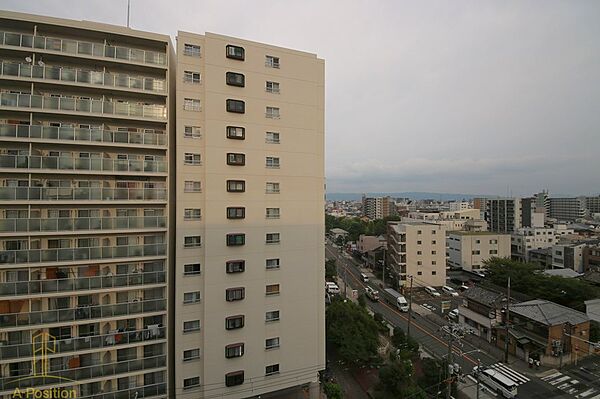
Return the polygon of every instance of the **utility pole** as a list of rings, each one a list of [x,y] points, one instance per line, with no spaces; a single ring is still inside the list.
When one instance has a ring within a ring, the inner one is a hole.
[[[386,257],[386,250],[384,246],[383,251],[382,267],[383,271],[382,276],[382,281],[383,287],[385,290],[385,277],[386,271],[385,273]]]
[[[408,297],[408,310],[407,339],[410,338],[410,331],[412,315],[412,301],[413,281],[413,275],[409,276],[410,280],[410,287]]]
[[[130,0],[128,0],[127,5],[127,28],[131,27],[130,26]]]
[[[480,378],[481,366],[481,362],[479,358],[478,357],[476,380],[477,378],[477,384],[476,399],[480,399]]]
[[[563,327],[560,344],[559,355],[559,370],[562,370],[563,358],[564,348],[565,344],[565,340],[566,326],[563,326]]]
[[[446,399],[450,399],[451,397],[452,377],[453,373],[452,350],[454,333],[452,331],[448,336],[448,342],[447,365],[447,373],[448,373],[446,381],[447,381],[447,386]]]
[[[509,360],[509,340],[510,318],[510,296],[511,280],[509,275],[508,279],[507,292],[506,318],[505,328],[506,326],[505,335],[504,361],[505,364],[508,364]]]

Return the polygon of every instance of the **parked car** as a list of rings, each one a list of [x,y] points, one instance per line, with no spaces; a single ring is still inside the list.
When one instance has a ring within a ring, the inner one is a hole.
[[[463,292],[469,289],[469,286],[468,286],[464,284],[460,286],[459,289],[462,293]]]
[[[436,289],[430,286],[426,286],[428,287],[425,287],[425,291],[433,297],[440,297],[441,295]]]
[[[376,290],[369,286],[367,286],[365,291],[366,295],[370,300],[374,301],[378,301],[379,299],[379,291]]]
[[[364,273],[360,273],[361,278],[364,283],[365,281],[365,283],[369,281],[369,277]]]
[[[459,313],[458,309],[453,309],[448,313],[448,317],[453,320],[457,320],[458,318]]]
[[[326,282],[326,291],[330,294],[338,294],[340,293],[340,289],[338,285],[332,282]]]
[[[446,294],[454,297],[458,297],[459,296],[458,292],[451,287],[447,286],[443,286],[442,288],[442,292]]]

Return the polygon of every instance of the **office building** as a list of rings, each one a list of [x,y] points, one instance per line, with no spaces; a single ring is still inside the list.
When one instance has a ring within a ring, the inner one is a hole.
[[[324,61],[312,54],[209,33],[203,35],[179,32],[177,37],[176,140],[176,193],[177,197],[173,321],[174,394],[178,398],[194,399],[208,397],[246,398],[295,387],[307,387],[311,395],[318,395],[318,372],[325,366],[324,284]]]
[[[363,215],[372,220],[385,218],[391,216],[395,214],[395,204],[391,197],[366,197],[364,194],[362,198]]]
[[[0,206],[0,397],[11,397],[15,388],[61,388],[78,398],[94,398],[103,393],[115,393],[122,398],[165,396],[167,392],[167,306],[169,274],[169,236],[173,233],[169,221],[171,136],[169,78],[174,58],[170,37],[104,24],[59,19],[1,11],[0,24]]]
[[[445,226],[433,223],[414,221],[408,222],[388,222],[387,231],[387,241],[388,245],[387,258],[387,264],[399,276],[399,285],[405,287],[409,276],[413,277],[414,286],[442,286],[446,284],[446,241],[445,236],[446,230]]]
[[[468,271],[478,270],[486,267],[483,263],[493,257],[506,258],[510,258],[511,254],[511,236],[508,234],[503,234],[481,231],[451,231],[447,233],[448,261],[448,266],[455,268],[461,268]]]

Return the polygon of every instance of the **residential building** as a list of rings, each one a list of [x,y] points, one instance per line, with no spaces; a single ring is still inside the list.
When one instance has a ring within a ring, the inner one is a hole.
[[[586,246],[584,243],[575,242],[571,243],[563,243],[559,242],[558,244],[552,246],[552,268],[571,269],[578,273],[582,273],[585,271],[584,266],[583,254],[585,250]]]
[[[393,200],[389,196],[385,197],[367,197],[363,193],[362,201],[363,211],[363,215],[371,220],[380,219],[391,216],[395,214],[395,204]]]
[[[552,269],[552,247],[546,247],[548,248],[534,249],[530,249],[528,252],[528,261],[537,264],[541,267],[545,269]]]
[[[388,245],[387,258],[387,264],[399,277],[399,286],[405,286],[409,275],[414,278],[414,286],[442,286],[446,284],[446,252],[445,227],[439,224],[423,222],[388,222],[387,231],[387,241]]]
[[[547,199],[547,213],[548,217],[561,221],[574,221],[588,218],[590,215],[589,211],[587,207],[587,202],[585,197],[560,198],[561,197],[551,197]]]
[[[584,271],[600,271],[600,245],[597,244],[593,245],[589,245],[584,249],[583,254],[583,267]]]
[[[348,236],[348,232],[346,230],[339,228],[331,228],[328,233],[334,241],[338,240],[340,238],[344,238]]]
[[[369,252],[386,245],[386,241],[384,236],[370,236],[361,234],[357,242],[357,249],[360,253],[364,253]]]
[[[90,398],[102,393],[126,397],[166,397],[167,387],[168,344],[168,286],[172,270],[170,237],[175,234],[169,209],[175,199],[171,191],[173,124],[169,121],[174,53],[169,36],[87,21],[77,21],[0,11],[0,198],[0,397],[12,397],[15,387],[60,388],[71,397]]]
[[[522,220],[521,198],[500,198],[498,199],[487,199],[487,206],[486,219],[490,231],[502,233],[511,233],[523,227]]]
[[[179,31],[177,38],[178,53],[176,102],[177,134],[176,162],[177,168],[176,191],[178,208],[176,218],[176,272],[174,276],[174,390],[171,397],[193,399],[208,397],[246,398],[288,388],[309,386],[311,395],[318,395],[318,373],[325,365],[324,306],[323,295],[324,271],[324,61],[312,54],[210,33],[202,35]]]
[[[564,225],[558,225],[558,224],[553,227],[535,228],[523,228],[519,229],[511,235],[511,251],[513,259],[526,262],[529,261],[529,251],[533,249],[538,249],[549,248],[558,243],[559,238],[573,233],[573,230]]]
[[[495,290],[478,286],[474,286],[463,292],[463,299],[459,306],[459,323],[470,326],[474,329],[474,334],[491,342],[495,341],[495,337],[494,329],[502,324],[502,309],[506,307],[506,294]]]
[[[448,203],[448,209],[451,211],[457,211],[466,210],[471,208],[470,203],[467,201],[452,201]]]
[[[473,207],[474,209],[478,209],[480,210],[480,214],[479,218],[482,219],[487,220],[486,215],[485,217],[487,210],[488,206],[488,202],[487,198],[480,197],[478,198],[474,198],[473,201]]]
[[[508,234],[501,234],[492,232],[470,231],[449,231],[446,238],[448,253],[448,266],[469,271],[477,270],[485,268],[485,262],[493,257],[510,258],[511,254],[511,236]]]
[[[586,314],[564,306],[546,300],[536,299],[528,301],[510,305],[510,326],[509,353],[514,355],[524,360],[528,360],[530,356],[536,359],[540,359],[541,363],[546,366],[558,366],[561,362],[560,358],[562,357],[562,364],[570,364],[590,354],[589,338],[590,330],[590,319]],[[503,349],[506,332],[505,328],[498,328],[496,344]]]

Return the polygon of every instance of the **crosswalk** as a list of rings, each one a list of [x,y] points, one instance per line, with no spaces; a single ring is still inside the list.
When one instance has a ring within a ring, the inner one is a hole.
[[[596,388],[590,388],[589,385],[582,384],[578,379],[570,375],[566,375],[558,371],[555,371],[540,378],[544,381],[577,399],[600,399],[600,394]]]
[[[487,368],[498,372],[514,382],[516,385],[521,385],[531,380],[530,378],[510,368],[502,363],[495,363]]]

